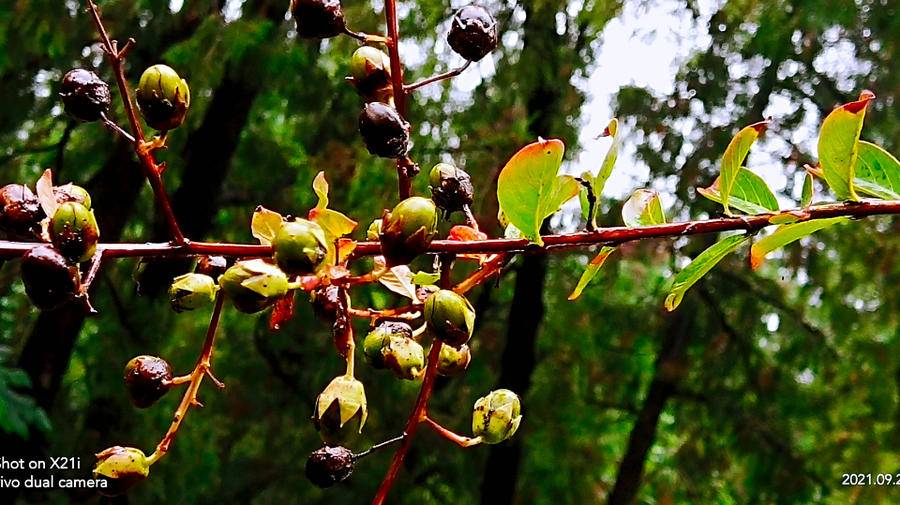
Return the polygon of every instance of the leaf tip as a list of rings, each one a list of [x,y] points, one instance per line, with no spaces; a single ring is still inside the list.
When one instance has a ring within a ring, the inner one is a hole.
[[[772,117],[770,116],[764,120],[750,125],[750,127],[754,129],[758,134],[764,133],[769,126],[773,121]]]
[[[856,114],[864,110],[867,106],[869,102],[875,98],[874,93],[868,90],[864,90],[860,95],[858,100],[843,105],[844,110],[853,114]]]

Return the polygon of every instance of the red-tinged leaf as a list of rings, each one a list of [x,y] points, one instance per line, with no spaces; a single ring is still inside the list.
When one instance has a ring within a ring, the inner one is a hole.
[[[270,331],[279,331],[284,324],[292,319],[294,314],[295,300],[295,291],[289,291],[288,293],[278,299],[275,303],[270,316],[269,325]]]
[[[842,200],[859,200],[854,187],[854,180],[859,151],[859,139],[868,103],[876,97],[870,92],[864,91],[858,100],[838,107],[829,114],[823,122],[818,141],[818,152],[821,166],[824,177],[829,186],[838,198]]]
[[[555,139],[547,140],[541,139],[522,148],[509,160],[499,175],[497,192],[500,208],[510,222],[520,230],[526,238],[539,245],[543,243],[539,233],[543,220],[557,211],[561,205],[578,194],[580,185],[573,177],[558,174],[564,151],[564,142]]]
[[[347,261],[349,257],[356,248],[358,243],[354,240],[346,238],[341,238],[337,240],[337,263],[342,264]]]
[[[467,242],[483,240],[487,240],[487,235],[484,233],[471,227],[464,225],[455,225],[450,230],[447,239],[453,241]],[[473,259],[479,261],[480,263],[484,263],[489,255],[481,254],[460,254],[458,257],[462,259]]]
[[[578,298],[591,281],[599,272],[609,255],[617,249],[614,247],[604,246],[594,258],[590,261],[578,282],[573,292],[569,295],[568,300],[574,300]]]
[[[733,138],[727,147],[721,161],[719,181],[719,191],[721,195],[721,202],[727,215],[731,215],[730,206],[730,198],[740,170],[753,144],[765,130],[771,121],[767,120],[750,125],[739,131]]]

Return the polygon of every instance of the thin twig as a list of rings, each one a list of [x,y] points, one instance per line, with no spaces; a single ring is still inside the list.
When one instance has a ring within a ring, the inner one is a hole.
[[[483,441],[481,437],[468,437],[460,435],[449,429],[443,426],[431,418],[427,416],[421,421],[442,437],[454,443],[463,448],[466,448],[481,444]]]
[[[472,62],[468,59],[462,66],[443,73],[437,74],[414,83],[406,85],[404,87],[405,92],[408,93],[429,84],[453,78],[457,76],[467,69]]]

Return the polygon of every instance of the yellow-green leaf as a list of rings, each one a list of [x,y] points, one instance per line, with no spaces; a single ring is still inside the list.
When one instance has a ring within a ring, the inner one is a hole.
[[[875,95],[865,90],[860,96],[859,100],[842,105],[831,112],[823,122],[818,141],[818,152],[820,163],[826,182],[838,198],[842,200],[859,200],[854,188],[854,180],[859,148],[859,138],[867,106]]]
[[[773,233],[758,241],[751,246],[750,256],[751,268],[756,269],[761,265],[767,254],[788,244],[822,229],[826,228],[847,220],[844,216],[834,218],[815,220],[783,225],[779,226]]]
[[[725,213],[731,216],[730,205],[730,197],[745,159],[753,144],[765,130],[770,121],[766,120],[748,126],[739,131],[732,139],[726,149],[721,161],[719,181],[719,190]]]
[[[729,206],[737,209],[748,214],[759,214],[777,211],[779,209],[777,200],[771,190],[762,178],[745,167],[741,167],[737,174],[731,193],[728,199]],[[720,187],[721,177],[716,179],[710,187],[696,189],[700,194],[708,199],[721,204],[723,203]]]
[[[327,208],[329,201],[328,192],[329,194],[329,186],[325,178],[324,172],[320,171],[313,180],[313,189],[318,197],[318,202],[315,209],[323,209]]]
[[[651,226],[666,223],[666,218],[662,206],[658,192],[647,189],[638,189],[631,196],[627,202],[623,205],[622,212],[622,218],[627,227]]]
[[[813,196],[813,175],[808,172],[805,175],[801,193],[801,207],[807,207],[811,205]]]
[[[573,292],[569,295],[568,300],[574,300],[578,298],[591,281],[598,273],[610,254],[617,249],[614,247],[604,246],[594,258],[589,263],[580,278]]]
[[[280,228],[284,220],[282,215],[258,205],[251,219],[251,231],[253,236],[258,239],[261,244],[269,246]]]
[[[620,140],[617,134],[618,126],[618,120],[614,118],[609,121],[607,126],[599,137],[611,137],[612,141],[599,170],[596,176],[589,172],[583,173],[582,178],[590,186],[593,193],[599,201],[601,195],[606,183],[612,172],[619,152]],[[589,203],[585,191],[580,194],[583,216],[588,219]]]
[[[854,182],[855,188],[861,193],[880,199],[900,199],[900,162],[891,154],[877,145],[864,141],[860,141]]]
[[[539,245],[543,243],[540,236],[540,229],[542,221],[558,210],[561,205],[578,194],[579,184],[573,177],[558,175],[564,152],[564,143],[559,140],[541,140],[524,147],[511,158],[499,175],[497,192],[500,208],[510,222],[523,233],[526,238]]]
[[[741,234],[726,237],[699,254],[691,263],[676,275],[671,289],[665,300],[665,307],[668,311],[672,311],[680,305],[686,291],[720,262],[725,257],[750,238],[750,236]]]

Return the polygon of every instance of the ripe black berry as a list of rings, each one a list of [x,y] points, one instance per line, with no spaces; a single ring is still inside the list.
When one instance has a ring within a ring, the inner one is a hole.
[[[77,281],[74,269],[70,267],[63,256],[54,248],[48,245],[43,245],[32,248],[23,256],[21,266],[21,273],[26,292],[29,298],[36,307],[43,310],[51,310],[58,307],[74,296],[77,288]]]
[[[43,217],[43,213],[40,207],[38,199],[27,186],[19,184],[10,184],[0,188],[0,229],[22,238],[28,235],[32,235],[40,229],[39,223]]]
[[[347,292],[336,285],[329,285],[316,288],[310,293],[310,301],[315,315],[320,319],[327,322],[334,322],[342,311],[347,302]]]
[[[124,372],[124,380],[132,403],[139,408],[146,408],[152,405],[168,392],[173,375],[171,367],[164,359],[152,356],[143,355],[134,358],[127,363]]]
[[[63,102],[65,110],[68,114],[76,119],[89,122],[98,120],[108,111],[111,100],[109,86],[93,72],[85,69],[72,69],[63,78],[59,94]]]
[[[452,19],[450,30],[447,37],[448,42],[452,49],[466,59],[472,61],[479,61],[490,52],[495,49],[498,43],[497,22],[485,8],[477,5],[469,5],[458,10]]]
[[[341,34],[345,28],[345,22],[341,4],[339,0],[291,0],[291,12],[296,24],[298,35],[303,38],[329,38]]]
[[[409,133],[410,125],[398,113],[394,108],[379,102],[372,102],[367,104],[359,116],[359,129],[367,149],[371,154],[386,158],[402,158],[409,152]]]
[[[305,467],[306,476],[312,483],[321,488],[328,488],[348,478],[354,471],[355,458],[350,450],[341,446],[325,446],[310,454]]]

